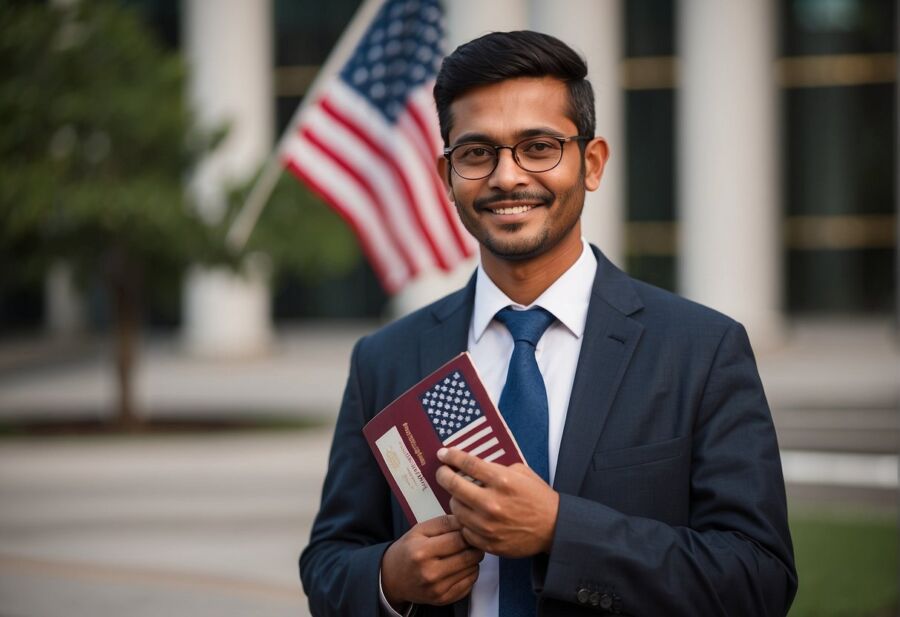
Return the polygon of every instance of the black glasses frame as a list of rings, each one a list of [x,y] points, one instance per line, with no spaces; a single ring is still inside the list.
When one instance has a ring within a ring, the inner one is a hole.
[[[490,176],[496,169],[499,163],[499,154],[501,149],[509,149],[517,166],[529,173],[545,173],[557,167],[561,161],[565,144],[572,141],[590,140],[594,138],[592,137],[578,135],[565,137],[560,137],[552,135],[539,135],[525,138],[512,145],[494,144],[483,142],[463,142],[443,150],[443,155],[448,161],[451,168],[459,177],[469,180],[478,180]],[[519,145],[537,139],[553,139],[560,143],[560,156],[556,163],[547,169],[538,171],[530,170],[521,163],[516,153]],[[493,166],[487,173],[474,177],[465,176],[458,171],[453,164],[452,155],[455,150],[461,147],[477,145],[495,149],[495,154]]]

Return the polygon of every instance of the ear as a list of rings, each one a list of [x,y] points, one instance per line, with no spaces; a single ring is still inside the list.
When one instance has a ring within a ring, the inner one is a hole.
[[[450,201],[455,201],[453,194],[453,190],[451,182],[451,175],[448,161],[445,157],[441,156],[437,158],[436,164],[438,175],[441,179],[443,185]]]
[[[584,181],[585,189],[589,191],[595,191],[599,186],[606,163],[609,157],[609,148],[607,142],[600,136],[589,141],[585,148],[585,176]]]

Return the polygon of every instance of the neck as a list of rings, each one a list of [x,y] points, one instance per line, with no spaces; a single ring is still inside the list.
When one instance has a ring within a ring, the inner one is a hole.
[[[576,226],[568,237],[550,251],[527,260],[519,261],[506,260],[494,255],[481,246],[482,267],[497,287],[516,303],[526,306],[532,303],[580,258],[583,248],[580,233],[580,226]]]

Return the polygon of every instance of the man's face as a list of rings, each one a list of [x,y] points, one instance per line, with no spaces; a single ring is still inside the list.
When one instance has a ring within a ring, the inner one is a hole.
[[[446,159],[439,159],[439,167],[464,225],[486,251],[502,260],[526,260],[564,247],[580,240],[580,218],[586,190],[597,189],[607,153],[605,141],[597,139],[587,144],[584,161],[576,140],[564,144],[561,162],[553,169],[540,173],[527,172],[516,164],[509,149],[500,149],[498,165],[491,175],[478,180],[466,180],[450,170]],[[517,78],[474,89],[455,100],[450,107],[454,124],[449,135],[450,146],[470,142],[510,145],[537,134],[564,137],[577,135],[576,125],[567,115],[568,93],[564,83],[554,77]]]

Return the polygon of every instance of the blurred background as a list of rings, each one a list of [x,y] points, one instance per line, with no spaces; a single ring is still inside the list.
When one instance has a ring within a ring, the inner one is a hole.
[[[295,564],[315,513],[352,344],[360,335],[461,285],[474,263],[462,262],[449,276],[428,273],[393,296],[386,295],[349,229],[320,199],[288,173],[281,174],[244,249],[232,251],[224,238],[255,180],[361,4],[358,0],[6,0],[0,3],[0,473],[0,614],[9,616],[98,615],[308,615]],[[801,587],[791,616],[898,616],[898,445],[900,441],[900,348],[898,344],[897,171],[897,2],[887,0],[445,0],[448,49],[487,31],[531,28],[559,36],[586,56],[597,95],[598,132],[610,141],[612,156],[601,189],[586,204],[585,235],[632,275],[723,310],[745,323],[753,341],[782,448]]]

